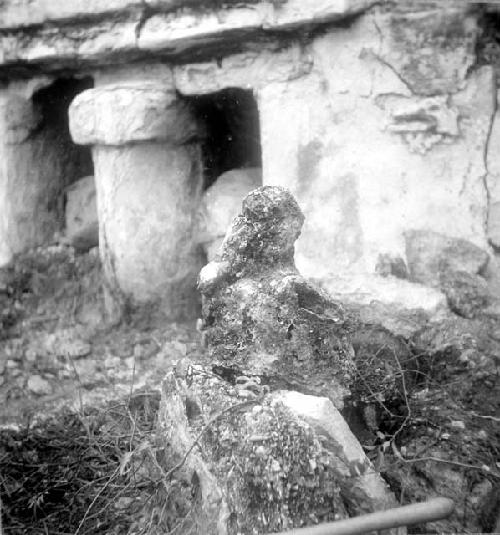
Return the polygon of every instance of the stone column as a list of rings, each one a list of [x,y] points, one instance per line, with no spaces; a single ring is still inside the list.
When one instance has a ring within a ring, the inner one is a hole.
[[[32,99],[33,93],[51,84],[51,79],[43,77],[20,81],[12,81],[6,86],[0,88],[0,265],[4,265],[10,261],[13,255],[29,248],[48,243],[53,239],[56,232],[62,230],[63,219],[63,197],[64,189],[74,173],[75,165],[75,152],[70,141],[63,136],[58,121],[45,116],[42,109]]]
[[[177,99],[174,91],[158,83],[133,81],[128,83],[112,83],[81,93],[71,104],[69,112],[71,133],[76,144],[92,144],[95,173],[100,234],[100,252],[105,274],[107,305],[110,314],[123,313],[124,307],[138,305],[161,300],[167,315],[173,319],[193,316],[197,305],[195,282],[202,262],[192,236],[195,211],[201,191],[201,152],[197,125],[186,104]]]

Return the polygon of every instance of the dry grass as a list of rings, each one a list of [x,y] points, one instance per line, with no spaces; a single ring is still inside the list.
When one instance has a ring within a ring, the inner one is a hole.
[[[79,535],[105,533],[152,533],[150,525],[163,526],[168,532],[187,512],[169,502],[170,487],[176,487],[174,482],[163,479],[156,446],[155,431],[159,400],[159,392],[136,392],[128,400],[111,403],[103,410],[91,409],[77,413],[68,411],[52,416],[48,420],[17,431],[5,430],[0,433],[0,491],[3,503],[4,530],[6,534],[48,534],[55,535],[70,534]],[[158,518],[158,508],[161,503],[162,515]]]

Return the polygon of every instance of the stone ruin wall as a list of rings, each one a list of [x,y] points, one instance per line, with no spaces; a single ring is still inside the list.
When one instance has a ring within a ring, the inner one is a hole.
[[[7,263],[15,252],[53,240],[54,232],[62,230],[61,195],[72,182],[91,174],[95,175],[100,249],[106,276],[109,310],[162,297],[173,304],[172,317],[191,314],[196,275],[204,262],[197,238],[197,213],[208,175],[235,167],[262,166],[262,184],[287,186],[300,203],[307,220],[297,246],[297,264],[302,273],[344,292],[398,302],[410,307],[437,307],[441,301],[438,292],[407,282],[381,277],[408,263],[405,236],[410,230],[426,230],[464,239],[490,253],[486,276],[493,290],[500,277],[499,260],[495,253],[500,245],[500,120],[497,110],[496,41],[486,41],[499,18],[494,7],[470,2],[409,2],[332,1],[208,2],[171,0],[90,2],[6,0],[0,11],[0,263]],[[206,153],[220,106],[216,95],[231,95],[233,108],[244,98],[255,99],[258,123],[243,120],[244,128],[257,128],[258,150],[239,132],[237,143],[223,147],[235,157],[228,163],[221,154]],[[206,120],[212,111],[216,115],[212,125]]]

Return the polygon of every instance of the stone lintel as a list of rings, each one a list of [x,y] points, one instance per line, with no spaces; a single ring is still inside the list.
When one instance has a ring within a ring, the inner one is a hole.
[[[219,11],[222,2],[202,0],[111,0],[105,2],[100,0],[5,0],[0,17],[0,29],[20,29],[40,26],[48,23],[55,24],[74,23],[112,18],[129,14],[142,14],[142,10],[146,10],[150,13],[175,14],[181,10],[181,15],[187,12],[188,16],[199,11],[207,13]],[[271,2],[259,0],[224,0],[224,6],[235,10],[242,9],[254,9],[261,18],[271,13],[276,21],[282,24],[304,19],[308,22],[327,16],[348,14],[364,9],[367,5],[374,4],[373,0],[286,0],[278,2]]]
[[[248,0],[244,2],[207,2],[199,0],[161,0],[142,2],[130,0],[114,0],[106,7],[96,0],[68,0],[64,2],[57,0],[7,0],[0,16],[0,75],[8,77],[13,73],[24,73],[41,69],[46,72],[62,69],[122,63],[126,61],[136,61],[153,53],[178,61],[227,55],[229,49],[236,47],[241,50],[241,43],[269,34],[341,20],[363,11],[376,4],[376,0],[284,0],[276,1]]]
[[[76,97],[69,108],[69,116],[70,132],[75,143],[85,145],[120,145],[148,141],[159,141],[169,144],[177,145],[185,143],[201,135],[196,122],[190,112],[188,105],[178,100],[171,88],[150,83],[134,82],[130,83],[110,84],[102,87],[86,90]]]

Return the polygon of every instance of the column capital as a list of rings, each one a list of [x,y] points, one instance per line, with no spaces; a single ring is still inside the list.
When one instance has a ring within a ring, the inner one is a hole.
[[[110,84],[82,92],[72,102],[69,109],[69,122],[71,135],[75,143],[86,145],[117,145],[156,140],[175,145],[184,143],[200,135],[199,128],[187,104],[177,98],[175,91],[162,85],[148,82],[130,82]]]

